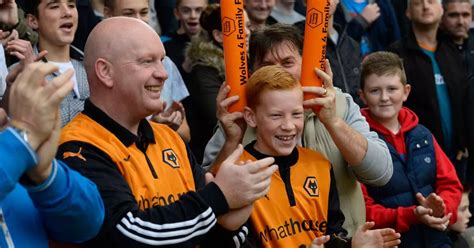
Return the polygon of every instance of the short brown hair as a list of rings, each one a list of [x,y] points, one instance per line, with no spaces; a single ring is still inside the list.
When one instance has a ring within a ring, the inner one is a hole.
[[[361,72],[360,87],[363,91],[365,84],[366,78],[373,74],[378,76],[391,75],[398,75],[402,84],[406,86],[407,81],[402,59],[395,53],[389,52],[380,51],[369,54],[363,61],[361,67]]]
[[[38,7],[41,2],[41,0],[26,0],[24,4],[23,9],[25,13],[26,14],[30,14],[36,17],[40,16],[38,14]]]
[[[182,4],[180,3],[184,0],[176,0],[175,8],[177,8]],[[205,0],[206,4],[207,4],[210,2],[207,0]]]
[[[472,2],[469,0],[442,0],[442,4],[445,10],[446,8],[446,6],[451,3],[463,3],[465,2],[470,4]]]
[[[281,44],[286,41],[293,45],[301,55],[303,47],[303,38],[299,29],[291,25],[283,24],[272,24],[274,25],[267,26],[262,29],[252,33],[249,44],[249,64],[253,67],[256,63],[261,65],[262,61],[267,53],[272,51],[273,48]]]
[[[462,184],[463,188],[463,193],[467,193],[468,195],[472,190],[472,188],[469,184],[465,183],[464,183]]]
[[[115,6],[115,0],[104,0],[104,6],[111,10],[114,10]]]
[[[271,90],[283,90],[292,89],[300,86],[299,82],[289,73],[285,69],[280,66],[276,65],[271,65],[269,66],[265,66],[259,69],[253,73],[249,79],[245,90],[246,94],[247,106],[253,109],[257,106],[260,96],[264,91]]]
[[[216,3],[215,4],[211,4],[207,6],[205,10],[202,13],[199,21],[202,28],[207,31],[209,37],[212,37],[212,33],[214,29],[215,30],[222,31],[221,13],[221,9],[220,4]]]

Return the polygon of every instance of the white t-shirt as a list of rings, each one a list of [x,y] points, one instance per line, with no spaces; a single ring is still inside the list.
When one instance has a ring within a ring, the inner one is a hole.
[[[6,77],[8,73],[8,70],[6,66],[6,63],[4,49],[2,45],[0,45],[0,98],[1,100],[3,96],[6,89]]]
[[[305,19],[305,17],[297,12],[293,10],[290,15],[287,15],[284,11],[280,9],[276,6],[275,5],[271,13],[271,17],[273,17],[278,23],[289,24],[287,25],[292,25],[298,22],[306,20]]]
[[[333,43],[337,45],[338,44],[339,34],[333,27],[331,30],[330,28],[329,36]]]
[[[166,102],[168,107],[172,105],[173,101],[180,102],[185,98],[189,96],[189,93],[178,69],[172,60],[167,56],[166,56],[163,62],[164,67],[168,74],[168,78],[165,82],[160,96],[161,99]]]
[[[51,63],[59,67],[59,74],[61,74],[65,72],[66,70],[71,69],[74,71],[74,73],[71,79],[73,81],[74,85],[73,90],[77,98],[81,98],[80,97],[75,71],[71,61],[67,62],[60,62],[48,61],[48,63]]]

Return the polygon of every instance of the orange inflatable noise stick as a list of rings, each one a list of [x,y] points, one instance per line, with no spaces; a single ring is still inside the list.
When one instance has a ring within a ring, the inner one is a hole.
[[[226,82],[231,88],[229,96],[240,95],[240,100],[229,107],[229,112],[242,112],[246,105],[245,88],[248,78],[247,55],[247,51],[245,25],[243,0],[221,0],[221,13],[225,67]]]
[[[314,71],[314,68],[318,68],[325,71],[326,48],[329,29],[328,24],[329,18],[330,0],[307,0],[307,9],[305,29],[301,77],[301,86],[322,86],[323,84],[322,79],[317,76]],[[305,93],[303,98],[306,100],[318,97],[315,94]],[[319,111],[319,109],[313,109],[313,111]]]

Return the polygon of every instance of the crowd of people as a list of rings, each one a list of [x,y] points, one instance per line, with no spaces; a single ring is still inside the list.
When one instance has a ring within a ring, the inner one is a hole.
[[[0,0],[0,176],[0,247],[311,247],[474,247],[474,221],[471,216],[474,180],[474,159],[468,155],[474,151],[474,4],[468,0],[329,0],[328,37],[324,70],[313,68],[324,85],[300,87],[306,8],[306,0],[242,0],[243,6],[249,77],[245,87],[245,96],[228,96],[231,88],[226,82],[221,7],[229,1],[195,0]],[[228,107],[240,100],[247,101],[243,111],[231,112]]]

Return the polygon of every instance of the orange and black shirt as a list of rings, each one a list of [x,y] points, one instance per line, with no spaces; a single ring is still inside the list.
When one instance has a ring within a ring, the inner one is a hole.
[[[250,219],[252,243],[259,247],[304,247],[310,244],[313,239],[327,234],[332,236],[343,237],[348,233],[342,227],[345,218],[339,208],[339,200],[333,173],[330,162],[317,152],[301,147],[296,147],[289,156],[275,157],[275,164],[279,165],[279,170],[273,174],[270,190],[266,196],[256,201]],[[245,151],[241,158],[243,160],[255,160],[264,158],[268,156],[257,151],[254,147],[255,141],[245,147]],[[335,238],[332,238],[328,245],[334,244]],[[348,241],[340,239],[343,243]]]
[[[117,123],[89,101],[86,101],[84,111],[64,128],[61,135],[58,158],[96,183],[105,205],[106,213],[104,223],[98,236],[87,243],[93,247],[134,247],[167,246],[193,247],[208,242],[220,242],[224,245],[235,244],[234,237],[239,231],[233,233],[225,231],[216,224],[218,215],[228,212],[228,206],[224,196],[216,184],[212,183],[204,185],[204,173],[188,148],[176,132],[166,126],[142,120],[139,125],[137,136]],[[236,241],[245,242],[241,238]]]

